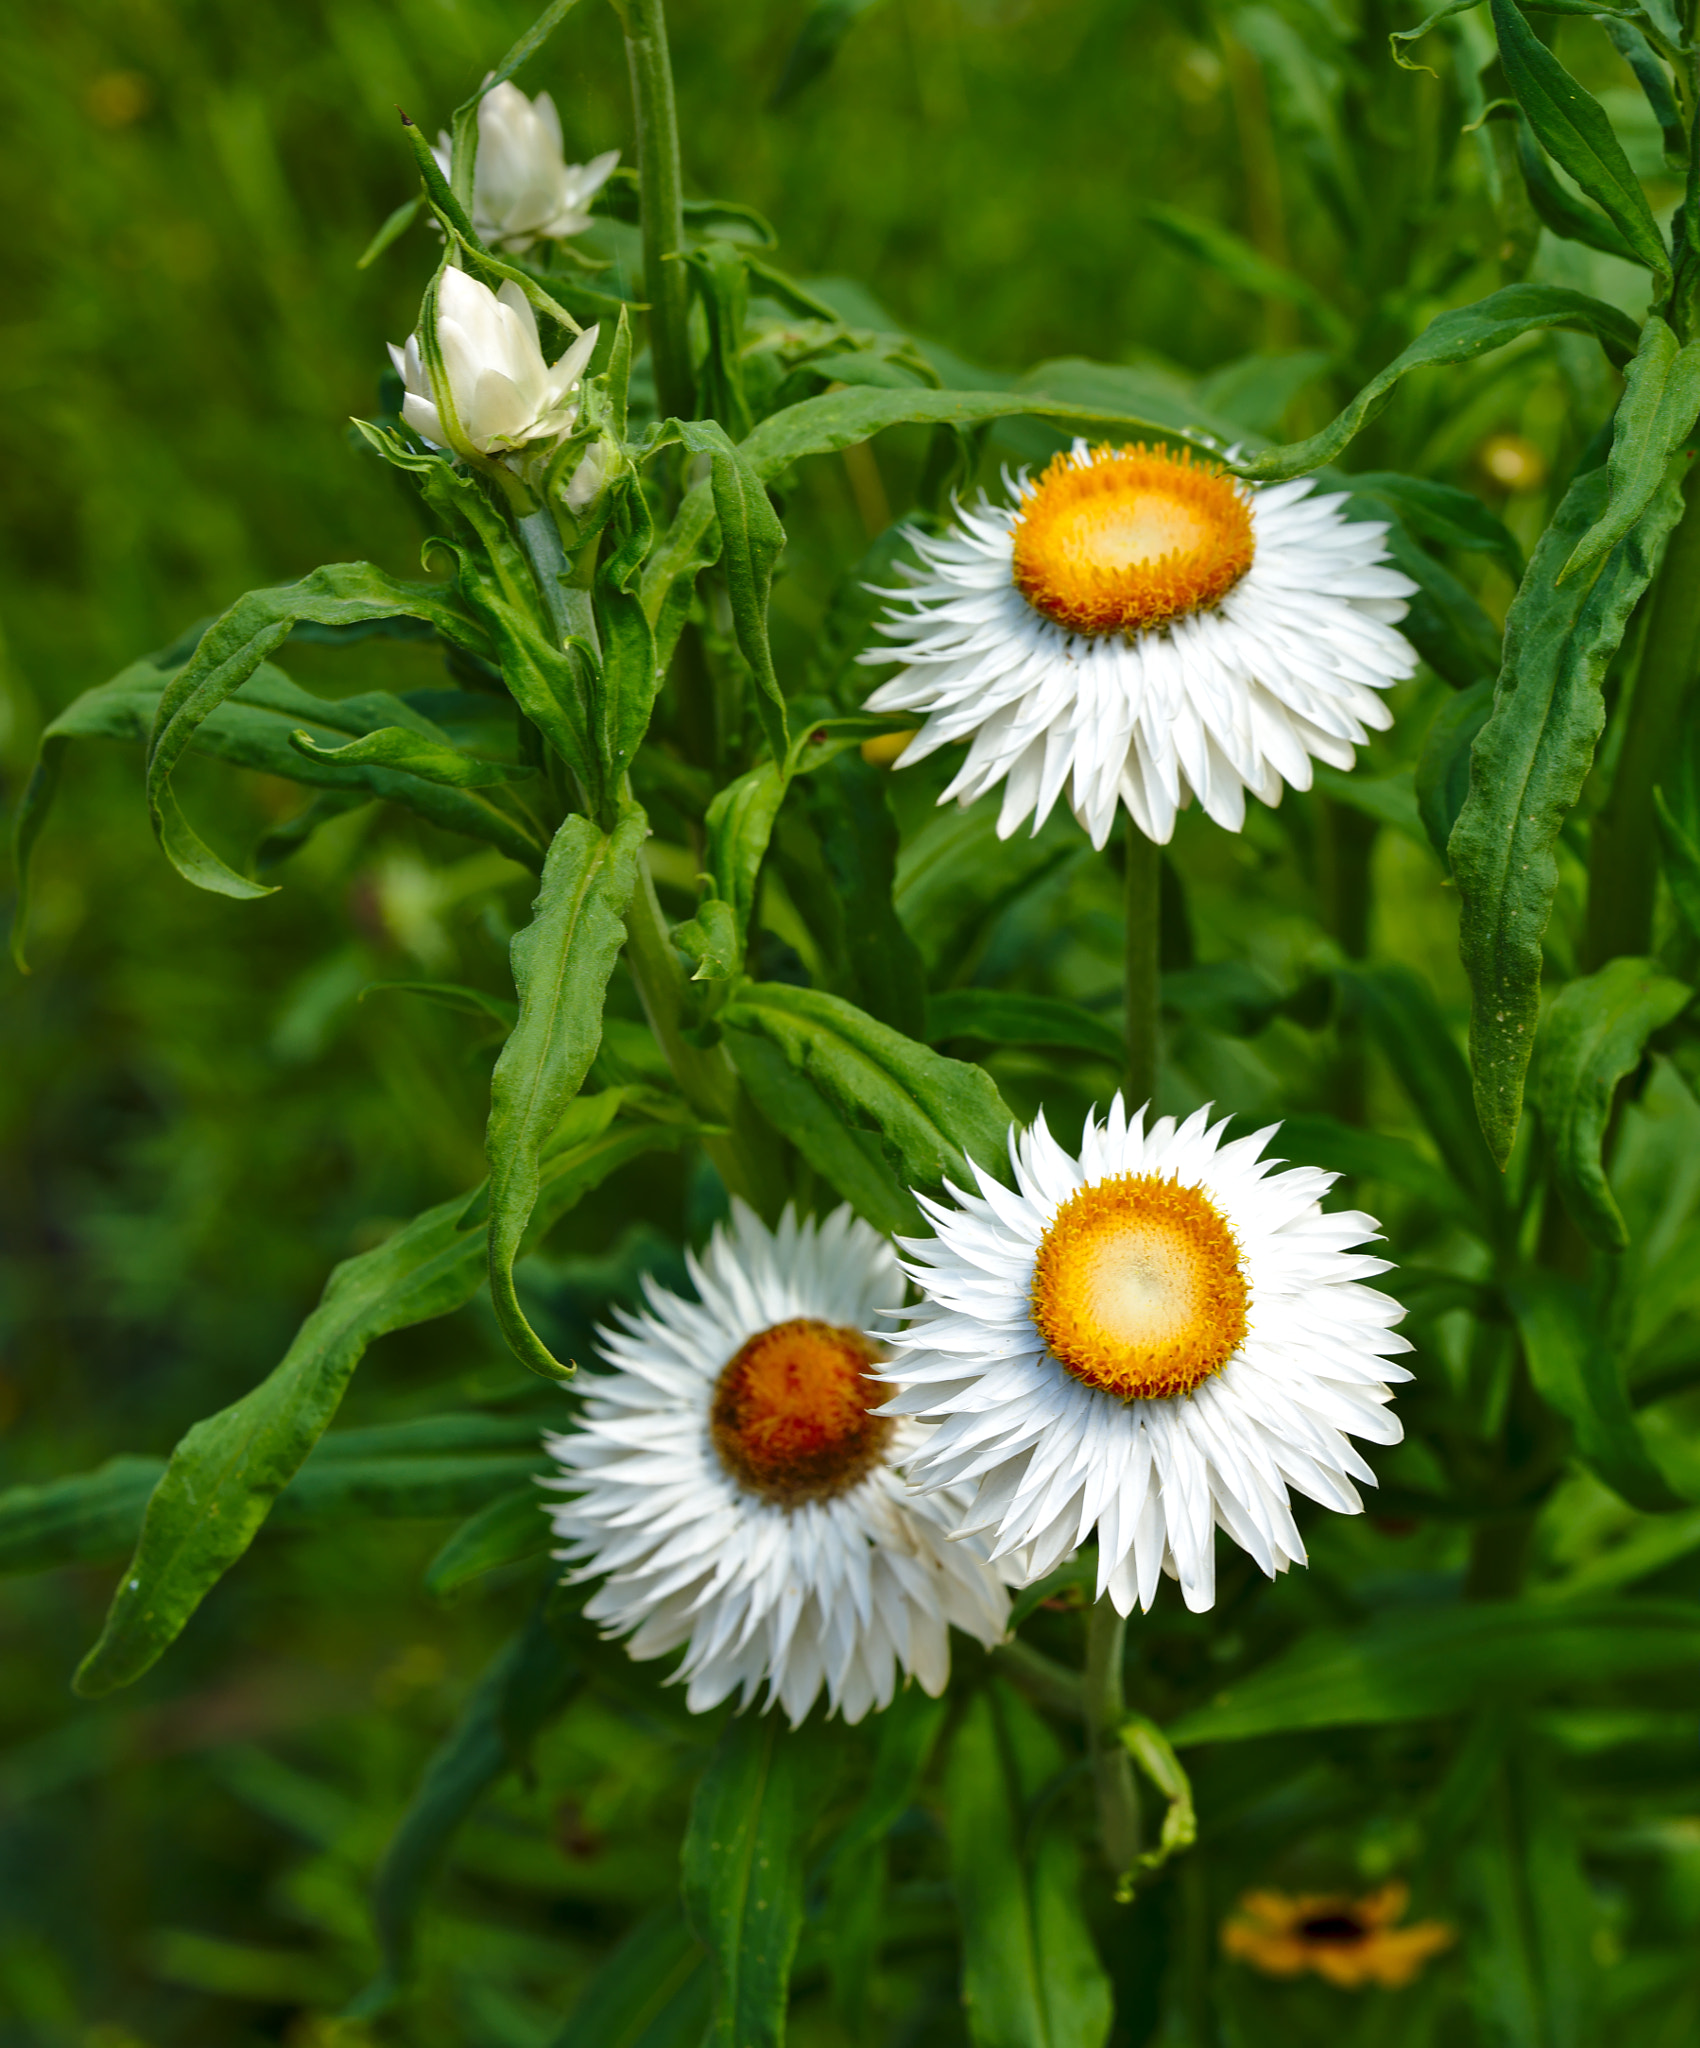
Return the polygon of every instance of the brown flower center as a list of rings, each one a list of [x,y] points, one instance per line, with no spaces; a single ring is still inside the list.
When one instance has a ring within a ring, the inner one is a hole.
[[[871,1411],[889,1393],[868,1371],[882,1353],[857,1330],[799,1317],[768,1328],[747,1341],[721,1371],[710,1408],[710,1435],[723,1465],[745,1489],[763,1499],[788,1507],[842,1493],[863,1479],[879,1461],[892,1435],[892,1421]]]
[[[1324,1912],[1304,1919],[1300,1922],[1298,1931],[1303,1938],[1317,1944],[1340,1945],[1354,1945],[1366,1940],[1371,1929],[1353,1912],[1342,1910]]]

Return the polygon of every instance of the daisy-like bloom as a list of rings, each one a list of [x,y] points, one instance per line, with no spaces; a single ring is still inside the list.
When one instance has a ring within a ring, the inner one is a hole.
[[[1369,1215],[1320,1209],[1334,1175],[1261,1157],[1278,1126],[1230,1143],[1202,1110],[1184,1121],[1128,1119],[1118,1096],[1102,1126],[1089,1119],[1076,1160],[1038,1122],[1011,1144],[1013,1190],[976,1167],[978,1196],[952,1189],[958,1208],[920,1198],[938,1236],[904,1241],[910,1276],[924,1292],[884,1376],[900,1388],[882,1412],[939,1421],[907,1470],[921,1488],[977,1488],[960,1528],[991,1539],[991,1555],[1017,1584],[1042,1578],[1096,1530],[1099,1592],[1123,1615],[1152,1603],[1160,1570],[1178,1578],[1188,1608],[1203,1612],[1214,1603],[1214,1529],[1221,1526],[1270,1576],[1306,1556],[1290,1507],[1290,1487],[1342,1513],[1362,1510],[1353,1479],[1375,1481],[1347,1434],[1390,1445],[1403,1431],[1387,1408],[1390,1384],[1411,1377],[1389,1357],[1410,1348],[1391,1328],[1403,1309],[1363,1283],[1389,1264],[1350,1249],[1377,1233]]]
[[[564,162],[562,125],[551,95],[545,91],[532,100],[510,82],[501,83],[486,93],[479,105],[479,140],[474,172],[473,225],[488,247],[522,254],[540,240],[563,240],[581,233],[593,223],[589,203],[618,163],[619,150],[607,151],[581,166]],[[446,178],[450,173],[451,140],[443,133],[434,154]]]
[[[1367,1895],[1288,1895],[1272,1890],[1249,1891],[1241,1900],[1238,1914],[1223,1924],[1223,1950],[1268,1975],[1291,1978],[1310,1970],[1343,1989],[1360,1989],[1372,1983],[1392,1990],[1408,1985],[1430,1958],[1448,1948],[1456,1937],[1447,1924],[1433,1920],[1397,1927],[1409,1901],[1408,1887],[1394,1881]]]
[[[598,328],[583,331],[553,366],[544,363],[535,313],[519,286],[507,280],[496,294],[461,270],[447,269],[438,282],[436,332],[447,390],[435,390],[416,331],[404,347],[388,350],[406,389],[402,420],[435,447],[451,447],[462,457],[502,455],[540,442],[555,443],[574,431],[579,381],[595,347]]]
[[[901,765],[909,766],[951,741],[971,741],[964,764],[942,796],[969,803],[1002,781],[1001,837],[1033,815],[1036,832],[1062,792],[1097,848],[1106,844],[1120,800],[1149,839],[1168,842],[1177,810],[1194,796],[1220,826],[1240,830],[1247,791],[1272,805],[1286,784],[1308,789],[1313,758],[1345,770],[1369,729],[1392,723],[1379,692],[1415,672],[1416,655],[1396,627],[1416,586],[1385,563],[1385,523],[1346,521],[1343,494],[1312,496],[1313,479],[1253,488],[1188,450],[1076,444],[1039,475],[1006,478],[1013,502],[965,508],[946,537],[915,536],[919,564],[878,629],[896,645],[862,654],[863,662],[906,665],[868,698],[869,709],[927,714]]]
[[[607,1577],[584,1610],[646,1659],[689,1645],[679,1669],[692,1711],[708,1710],[736,1690],[747,1707],[764,1683],[796,1726],[824,1686],[829,1707],[853,1722],[891,1701],[899,1665],[935,1697],[949,1679],[948,1623],[991,1645],[1005,1632],[1009,1599],[980,1542],[955,1540],[957,1500],[914,1500],[896,1471],[926,1431],[877,1412],[886,1390],[871,1376],[884,1353],[864,1332],[901,1303],[904,1284],[889,1245],[846,1207],[817,1225],[787,1211],[775,1233],[738,1202],[729,1228],[718,1228],[701,1260],[688,1259],[696,1303],[646,1281],[647,1308],[600,1334],[611,1373],[589,1380],[581,1429],[546,1440],[566,1476],[550,1484],[575,1496],[550,1512],[576,1578]]]

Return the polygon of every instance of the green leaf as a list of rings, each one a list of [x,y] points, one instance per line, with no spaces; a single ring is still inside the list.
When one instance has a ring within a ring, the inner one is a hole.
[[[623,916],[636,882],[637,853],[648,828],[642,809],[629,805],[612,835],[601,832],[584,817],[568,817],[551,846],[531,921],[510,946],[520,1014],[493,1071],[486,1148],[490,1174],[489,1270],[492,1302],[508,1345],[527,1368],[555,1379],[568,1374],[531,1329],[515,1294],[512,1267],[541,1186],[542,1149],[582,1085],[599,1045],[606,987],[624,936]],[[617,1105],[597,1096],[586,1106],[591,1124],[576,1135],[586,1139],[602,1135]]]
[[[933,994],[927,1002],[927,1038],[935,1044],[960,1039],[978,1040],[986,1043],[1059,1047],[1088,1053],[1121,1067],[1127,1055],[1122,1034],[1094,1013],[1057,998],[981,988],[961,988]]]
[[[909,1037],[920,1038],[926,1030],[926,978],[919,951],[892,904],[899,836],[887,796],[889,779],[853,753],[844,752],[808,782],[809,813],[819,839],[855,993],[865,1011]]]
[[[1640,258],[1609,219],[1592,206],[1575,198],[1553,173],[1539,147],[1526,115],[1519,109],[1510,109],[1516,118],[1518,159],[1529,199],[1542,224],[1554,234],[1635,264]]]
[[[1700,937],[1700,844],[1684,827],[1666,796],[1663,787],[1654,787],[1653,799],[1663,858],[1663,869],[1674,903],[1692,933]]]
[[[1452,1178],[1409,1141],[1386,1133],[1366,1130],[1321,1113],[1302,1113],[1284,1119],[1270,1149],[1275,1155],[1297,1164],[1315,1165],[1335,1174],[1384,1180],[1444,1211],[1470,1213],[1469,1197]],[[1252,1119],[1239,1119],[1237,1127],[1250,1131]]]
[[[431,1759],[409,1807],[386,1850],[375,1881],[373,1908],[382,1959],[380,1974],[348,2009],[351,2017],[372,2018],[390,2009],[401,1995],[410,1974],[418,1915],[461,1827],[482,1797],[507,1771],[522,1764],[536,1733],[562,1710],[584,1679],[575,1655],[550,1628],[540,1607],[488,1668],[458,1722]]]
[[[1313,766],[1313,788],[1337,804],[1343,804],[1395,830],[1422,847],[1429,846],[1416,803],[1412,771],[1406,768],[1385,776],[1344,772],[1319,762]]]
[[[1356,1631],[1318,1630],[1166,1728],[1175,1748],[1321,1728],[1392,1723],[1449,1714],[1473,1707],[1491,1688],[1533,1696],[1558,1688],[1607,1683],[1689,1668],[1700,1655],[1700,1612],[1687,1602],[1552,1602],[1536,1607],[1510,1602],[1482,1602],[1386,1614]]]
[[[1118,1890],[1118,1899],[1131,1898],[1134,1877],[1159,1870],[1172,1856],[1193,1846],[1197,1838],[1197,1824],[1191,1784],[1170,1743],[1155,1723],[1137,1714],[1124,1720],[1116,1730],[1121,1743],[1167,1802],[1157,1844],[1140,1854],[1134,1872],[1129,1873]]]
[[[1687,1504],[1649,1451],[1624,1391],[1622,1353],[1596,1325],[1584,1290],[1552,1275],[1531,1274],[1508,1285],[1505,1291],[1516,1318],[1531,1379],[1543,1399],[1573,1425],[1576,1454],[1627,1503],[1646,1512],[1663,1512]]]
[[[1354,472],[1338,480],[1356,498],[1367,498],[1394,510],[1411,533],[1431,543],[1495,556],[1515,579],[1521,577],[1525,564],[1521,548],[1505,524],[1471,493],[1432,479],[1407,476],[1399,472]]]
[[[853,23],[881,4],[883,0],[815,0],[787,56],[784,69],[767,105],[776,112],[830,68]]]
[[[1470,788],[1447,848],[1461,898],[1460,949],[1472,992],[1471,1048],[1477,1116],[1494,1158],[1504,1164],[1515,1136],[1538,1015],[1542,942],[1557,884],[1556,844],[1561,826],[1579,796],[1604,720],[1602,682],[1637,601],[1651,579],[1682,504],[1678,483],[1668,476],[1636,527],[1613,549],[1590,585],[1556,582],[1561,566],[1603,509],[1607,479],[1596,469],[1573,484],[1538,547],[1506,621],[1506,659],[1490,715],[1473,745]]]
[[[1445,698],[1432,720],[1414,774],[1414,789],[1419,817],[1431,844],[1443,864],[1447,864],[1450,836],[1468,793],[1472,744],[1491,712],[1495,684],[1486,678]]]
[[[525,1452],[486,1455],[386,1456],[362,1460],[343,1457],[324,1459],[316,1449],[280,1496],[272,1512],[276,1527],[290,1527],[370,1517],[435,1520],[483,1509],[494,1494],[507,1492],[520,1480],[546,1473],[550,1465],[536,1446]]]
[[[173,770],[207,718],[231,697],[304,619],[335,626],[400,616],[425,620],[451,645],[486,656],[489,642],[453,596],[440,585],[403,583],[368,564],[352,563],[323,567],[292,586],[248,592],[208,629],[188,663],[167,683],[159,701],[149,742],[147,787],[150,816],[162,847],[184,878],[212,892],[246,899],[272,892],[238,874],[200,840],[181,811],[172,788]]]
[[[730,909],[734,917],[737,945],[741,956],[754,906],[758,876],[789,777],[771,761],[765,761],[720,789],[707,810],[704,824],[707,858],[716,894]]]
[[[448,1539],[426,1567],[423,1582],[427,1591],[441,1598],[490,1570],[549,1551],[555,1539],[544,1510],[549,1499],[532,1483],[504,1492],[478,1509]]]
[[[1677,1017],[1693,998],[1693,989],[1661,973],[1652,960],[1620,957],[1592,975],[1566,985],[1554,1001],[1540,1027],[1537,1099],[1557,1188],[1573,1220],[1592,1244],[1612,1253],[1628,1248],[1629,1232],[1606,1177],[1602,1150],[1617,1084],[1640,1062],[1649,1036]]]
[[[1236,461],[1235,471],[1252,480],[1276,480],[1300,476],[1329,464],[1384,410],[1399,382],[1414,370],[1472,361],[1532,331],[1557,329],[1594,335],[1614,361],[1627,362],[1637,349],[1636,329],[1623,313],[1599,300],[1566,288],[1540,284],[1509,285],[1477,302],[1439,315],[1427,329],[1357,394],[1331,424],[1307,439]]]
[[[1147,201],[1140,212],[1161,237],[1197,265],[1208,267],[1244,291],[1295,306],[1311,320],[1318,331],[1338,348],[1349,348],[1353,337],[1350,322],[1301,276],[1264,256],[1239,236],[1206,219],[1161,201]]]
[[[500,1025],[505,1033],[511,1032],[518,1015],[518,1005],[510,999],[465,985],[414,981],[381,981],[369,984],[359,993],[361,1002],[374,993],[389,992],[416,994],[458,1012]]]
[[[1490,0],[1502,64],[1511,87],[1544,148],[1610,218],[1630,252],[1667,288],[1670,280],[1670,252],[1604,110],[1537,37],[1513,0]]]
[[[796,1147],[806,1163],[862,1216],[887,1235],[920,1233],[925,1226],[913,1196],[893,1172],[875,1135],[847,1123],[809,1075],[791,1064],[784,1051],[764,1037],[733,1028],[725,1031],[725,1044],[752,1099],[768,1122]]]
[[[646,1916],[625,1938],[591,1979],[551,2048],[700,2048],[710,2012],[711,1983],[705,1952],[688,1927],[679,1905],[671,1903]]]
[[[734,914],[730,905],[715,896],[703,900],[695,917],[672,928],[671,936],[676,947],[697,963],[692,981],[724,981],[735,977],[742,968],[743,950]]]
[[[1010,1116],[993,1082],[980,1068],[948,1059],[890,1029],[854,1006],[823,992],[770,983],[752,983],[739,990],[720,1018],[725,1027],[764,1037],[782,1052],[792,1067],[811,1080],[847,1127],[876,1129],[900,1178],[910,1187],[937,1188],[947,1179],[972,1189],[968,1158],[995,1173],[1003,1171]]]
[[[401,237],[417,218],[424,204],[423,194],[416,194],[392,210],[375,233],[361,256],[357,260],[356,269],[366,270]]]
[[[1484,1143],[1472,1107],[1470,1075],[1454,1043],[1442,1011],[1426,984],[1409,968],[1390,966],[1339,970],[1342,998],[1360,1013],[1418,1113],[1458,1186],[1471,1198],[1484,1231],[1490,1238],[1503,1239],[1510,1227],[1502,1177]]]
[[[148,1498],[166,1467],[159,1458],[120,1455],[91,1472],[37,1484],[16,1486],[0,1494],[0,1574],[36,1573],[69,1564],[102,1563],[124,1555],[132,1548]]]
[[[487,1269],[486,1191],[482,1188],[424,1213],[373,1250],[341,1265],[332,1274],[320,1303],[270,1376],[235,1404],[196,1424],[177,1447],[148,1504],[137,1549],[114,1598],[101,1636],[81,1665],[74,1684],[86,1696],[98,1696],[140,1677],[174,1640],[211,1586],[244,1552],[276,1499],[320,1440],[367,1345],[383,1334],[448,1314],[472,1298]],[[681,1142],[692,1127],[659,1123],[616,1126],[588,1139],[573,1134],[569,1123],[544,1155],[542,1187],[528,1234],[532,1243],[609,1173],[645,1149]],[[449,1426],[458,1444],[480,1418],[453,1418]],[[423,1450],[429,1439],[416,1433],[410,1445]]]
[[[536,778],[537,770],[531,766],[494,761],[470,755],[449,744],[401,727],[382,727],[340,747],[326,748],[304,729],[291,732],[290,744],[309,759],[331,763],[390,766],[443,786],[460,789],[477,789]]]
[[[86,1697],[98,1696],[138,1678],[173,1641],[208,1590],[247,1548],[271,1507],[327,1426],[364,1351],[379,1335],[448,1314],[471,1297],[479,1281],[483,1231],[467,1223],[469,1200],[464,1194],[417,1217],[383,1244],[336,1267],[317,1306],[272,1374],[237,1403],[194,1425],[176,1449],[148,1504],[137,1549],[113,1600],[102,1635],[77,1671],[75,1688]]]
[[[702,2048],[782,2048],[790,1973],[803,1913],[803,1847],[829,1788],[818,1736],[783,1729],[779,1712],[734,1714],[729,1718],[695,1792],[681,1858],[681,1881],[688,1920],[712,1960],[714,1990],[712,2015]]]
[[[1112,2020],[1111,1986],[1095,1951],[1080,1901],[1080,1857],[1071,1829],[1056,1817],[1031,1824],[1031,1809],[1066,1765],[1062,1749],[1043,1722],[1006,1684],[995,1683],[970,1699],[953,1740],[946,1769],[946,1799],[953,1881],[963,1929],[963,1999],[973,2048],[1102,2048]]]
[[[1686,444],[1700,411],[1700,341],[1680,347],[1670,328],[1655,313],[1644,325],[1640,350],[1627,368],[1625,389],[1613,421],[1613,439],[1608,463],[1609,495],[1604,511],[1576,546],[1557,577],[1559,581],[1592,568],[1630,531],[1658,491],[1673,457]]]

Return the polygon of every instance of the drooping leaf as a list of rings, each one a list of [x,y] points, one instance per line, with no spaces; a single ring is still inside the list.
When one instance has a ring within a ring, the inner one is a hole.
[[[731,1716],[696,1789],[681,1859],[681,1880],[688,1919],[711,1959],[714,1989],[712,2013],[703,2048],[782,2048],[791,1965],[803,1917],[803,1849],[828,1788],[825,1755],[817,1734],[787,1730],[777,1710]]]
[[[1494,26],[1507,79],[1542,145],[1614,224],[1628,250],[1665,284],[1670,280],[1670,252],[1604,110],[1536,36],[1514,0],[1490,0]]]
[[[349,2009],[351,2016],[370,2019],[388,2010],[403,1992],[410,1971],[418,1918],[431,1886],[447,1858],[455,1836],[482,1797],[509,1770],[522,1763],[536,1733],[562,1710],[583,1679],[583,1669],[571,1649],[548,1623],[540,1606],[485,1672],[457,1724],[433,1756],[409,1808],[387,1848],[375,1882],[373,1907],[382,1958],[381,1972]]]
[[[875,1129],[900,1177],[910,1187],[937,1188],[945,1179],[972,1188],[968,1157],[995,1173],[1003,1167],[1010,1115],[990,1077],[977,1067],[949,1059],[887,1027],[854,1006],[824,992],[771,983],[752,983],[739,990],[721,1016],[726,1027],[766,1038],[816,1087],[849,1129]]]
[[[1538,1013],[1543,938],[1557,884],[1556,844],[1560,828],[1581,791],[1604,720],[1602,683],[1636,602],[1652,577],[1683,502],[1677,484],[1668,477],[1634,529],[1611,551],[1591,584],[1555,580],[1578,539],[1602,513],[1607,489],[1604,473],[1596,469],[1574,483],[1537,548],[1506,624],[1506,657],[1491,713],[1473,745],[1470,789],[1448,844],[1449,861],[1461,895],[1460,947],[1472,994],[1471,1048],[1477,1116],[1496,1161],[1505,1162],[1515,1136]]]
[[[1351,441],[1383,411],[1399,382],[1414,370],[1471,361],[1532,331],[1557,329],[1593,335],[1614,361],[1628,362],[1638,345],[1633,323],[1613,306],[1567,288],[1537,284],[1509,285],[1477,302],[1439,315],[1427,329],[1354,397],[1330,425],[1309,438],[1246,458],[1234,464],[1239,473],[1254,480],[1275,480],[1303,475],[1333,462]]]
[[[1559,575],[1560,580],[1587,573],[1635,525],[1661,485],[1671,461],[1689,437],[1700,412],[1700,342],[1680,346],[1668,325],[1655,313],[1646,322],[1639,351],[1627,368],[1625,389],[1613,421],[1613,440],[1607,468],[1609,495],[1601,515],[1576,546]]]
[[[1687,1602],[1577,1602],[1532,1604],[1483,1602],[1386,1614],[1355,1631],[1317,1630],[1164,1731],[1176,1748],[1303,1730],[1396,1722],[1452,1713],[1475,1704],[1490,1687],[1529,1696],[1572,1685],[1590,1685],[1686,1668],[1700,1655],[1700,1614]]]
[[[1506,109],[1516,117],[1518,159],[1530,202],[1541,223],[1556,235],[1634,263],[1641,259],[1608,217],[1586,202],[1578,199],[1557,179],[1541,150],[1526,116],[1518,109]]]
[[[1623,957],[1560,990],[1540,1027],[1537,1100],[1557,1188],[1574,1221],[1590,1242],[1611,1253],[1627,1249],[1630,1235],[1605,1175],[1602,1151],[1616,1086],[1640,1062],[1648,1037],[1680,1014],[1694,996],[1692,988],[1660,972],[1652,960]]]
[[[162,846],[185,879],[213,892],[247,899],[270,891],[239,875],[201,841],[181,811],[172,788],[172,773],[200,727],[283,642],[299,619],[335,625],[399,616],[425,620],[450,644],[480,655],[488,654],[488,640],[452,593],[440,585],[403,583],[368,564],[354,563],[323,567],[293,586],[248,592],[208,629],[187,663],[167,684],[159,701],[149,741],[147,787],[150,815]]]
[[[381,727],[335,749],[324,747],[309,731],[297,730],[289,735],[293,748],[305,757],[335,765],[378,765],[396,768],[451,789],[479,789],[535,779],[537,772],[533,767],[473,757],[450,745],[402,727]]]
[[[935,1044],[960,1039],[977,1040],[992,1044],[1051,1046],[1086,1052],[1121,1067],[1127,1054],[1122,1034],[1096,1014],[1056,998],[982,988],[944,990],[929,997],[927,1008],[927,1038]]]
[[[1577,1455],[1609,1486],[1632,1505],[1646,1512],[1663,1512],[1685,1505],[1685,1498],[1654,1459],[1640,1431],[1623,1384],[1623,1357],[1606,1332],[1598,1327],[1584,1291],[1555,1276],[1536,1273],[1512,1281],[1506,1291],[1516,1317],[1530,1376],[1542,1398],[1573,1425]]]
[[[1111,1991],[1080,1904],[1080,1856],[1071,1830],[1059,1814],[1031,1830],[1027,1819],[1033,1803],[1065,1766],[1060,1744],[1031,1708],[1006,1684],[994,1683],[971,1698],[953,1739],[945,1773],[953,1882],[963,1929],[963,2001],[973,2048],[1102,2048],[1111,2026]]]
[[[623,915],[636,881],[636,855],[648,828],[644,812],[632,805],[611,835],[604,833],[577,815],[564,821],[550,849],[531,921],[510,947],[520,1014],[493,1071],[486,1148],[490,1174],[489,1270],[492,1301],[505,1337],[520,1362],[549,1378],[566,1377],[566,1371],[531,1329],[515,1294],[512,1267],[541,1185],[542,1149],[580,1088],[599,1047],[605,990],[624,936]],[[585,1138],[602,1135],[616,1103],[591,1112],[601,1123],[578,1134]]]

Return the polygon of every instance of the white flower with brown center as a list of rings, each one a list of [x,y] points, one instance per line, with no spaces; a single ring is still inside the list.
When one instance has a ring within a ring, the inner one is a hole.
[[[1368,730],[1392,723],[1380,692],[1414,672],[1417,657],[1396,626],[1416,585],[1385,564],[1385,523],[1347,521],[1343,495],[1312,496],[1313,479],[1253,488],[1185,449],[1076,444],[1039,475],[1009,478],[1012,503],[959,509],[958,525],[944,537],[915,536],[920,563],[878,628],[895,646],[863,653],[863,662],[906,665],[868,698],[870,710],[927,714],[900,765],[909,766],[951,741],[970,741],[967,757],[943,796],[966,804],[1003,782],[999,835],[1007,837],[1030,815],[1039,829],[1062,791],[1096,847],[1107,842],[1119,800],[1149,839],[1168,842],[1177,810],[1194,797],[1220,826],[1241,829],[1247,792],[1274,804],[1285,785],[1308,789],[1313,759],[1348,769]]]
[[[401,349],[391,345],[389,353],[405,387],[403,422],[436,447],[452,448],[460,456],[502,456],[539,444],[554,444],[571,433],[577,421],[580,380],[596,344],[598,328],[583,331],[552,366],[544,361],[535,313],[520,287],[506,280],[496,293],[462,271],[450,268],[442,273],[437,285],[435,333],[442,364],[442,379],[433,380],[418,333]]]
[[[510,82],[503,82],[486,93],[479,104],[472,215],[475,228],[488,247],[518,254],[540,240],[563,240],[584,232],[592,223],[590,202],[618,163],[619,150],[607,151],[582,166],[565,163],[561,121],[551,95],[545,91],[532,100]],[[442,134],[435,155],[446,178],[451,174],[449,137]]]
[[[1319,1207],[1335,1176],[1261,1157],[1278,1126],[1229,1143],[1201,1110],[1185,1121],[1128,1119],[1118,1096],[1102,1126],[1089,1119],[1078,1160],[1063,1151],[1040,1119],[1012,1145],[1013,1190],[976,1168],[978,1196],[953,1190],[959,1207],[922,1200],[938,1236],[904,1242],[910,1276],[924,1292],[881,1375],[899,1389],[881,1412],[939,1424],[906,1469],[921,1489],[977,1489],[960,1522],[1020,1584],[1041,1578],[1096,1532],[1099,1591],[1123,1614],[1150,1606],[1162,1570],[1178,1579],[1188,1608],[1206,1611],[1215,1599],[1214,1532],[1219,1526],[1271,1576],[1306,1557],[1290,1506],[1290,1489],[1343,1513],[1362,1510],[1353,1480],[1375,1481],[1348,1437],[1391,1445],[1403,1432],[1387,1407],[1390,1386],[1411,1376],[1390,1358],[1411,1347],[1392,1330],[1401,1306],[1364,1283],[1389,1265],[1352,1249],[1378,1233],[1369,1215]]]
[[[735,1691],[746,1706],[765,1684],[795,1726],[820,1693],[852,1723],[892,1699],[899,1667],[936,1697],[949,1679],[948,1624],[992,1645],[1006,1628],[1009,1598],[978,1541],[953,1541],[962,1495],[916,1500],[896,1470],[928,1432],[877,1412],[888,1390],[873,1376],[885,1352],[865,1331],[900,1307],[905,1287],[890,1246],[846,1207],[817,1224],[786,1213],[774,1233],[741,1203],[689,1268],[697,1302],[646,1281],[647,1308],[599,1337],[611,1373],[589,1379],[580,1429],[546,1440],[565,1475],[551,1484],[573,1496],[550,1514],[576,1578],[605,1577],[584,1611],[646,1659],[687,1645],[679,1670],[692,1711],[708,1710]]]

